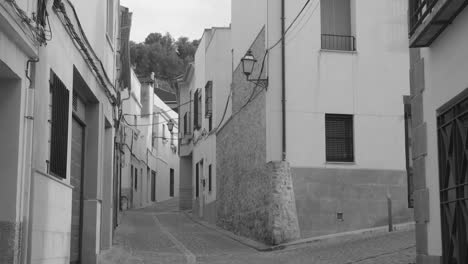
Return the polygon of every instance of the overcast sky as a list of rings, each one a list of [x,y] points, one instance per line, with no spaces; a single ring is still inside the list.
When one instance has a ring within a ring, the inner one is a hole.
[[[142,42],[149,33],[156,32],[164,33],[169,32],[175,38],[181,36],[185,36],[191,39],[197,39],[201,37],[204,29],[215,26],[229,26],[231,13],[230,8],[231,0],[121,0],[121,5],[129,8],[133,15],[131,34],[131,40],[138,42]]]

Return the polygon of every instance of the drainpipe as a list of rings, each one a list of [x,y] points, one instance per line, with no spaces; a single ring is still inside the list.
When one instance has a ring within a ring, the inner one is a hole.
[[[281,0],[281,47],[282,67],[281,71],[282,77],[282,161],[286,161],[286,146],[287,148],[286,141],[286,66],[285,59],[286,61],[285,38],[285,0]]]
[[[32,63],[39,63],[39,57],[34,59],[29,59],[26,64],[25,75],[29,82],[29,86],[27,89],[27,95],[29,101],[30,99],[32,103],[28,106],[26,106],[30,109],[26,111],[27,116],[25,118],[30,121],[28,130],[29,132],[27,136],[30,144],[31,144],[29,154],[28,160],[30,163],[28,169],[27,167],[29,178],[29,186],[24,187],[28,189],[28,193],[29,197],[23,197],[29,203],[27,204],[28,208],[22,208],[24,214],[27,215],[27,220],[22,219],[24,224],[21,236],[22,236],[21,247],[22,247],[19,258],[22,263],[29,263],[31,259],[32,238],[32,230],[33,226],[32,223],[33,215],[34,193],[34,155],[33,157],[34,149],[34,121],[35,99],[36,101],[35,92],[35,88],[32,79],[35,78],[35,73],[30,75],[30,67]]]

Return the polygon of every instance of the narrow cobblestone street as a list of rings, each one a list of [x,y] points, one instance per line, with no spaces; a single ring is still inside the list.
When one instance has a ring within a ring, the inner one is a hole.
[[[364,235],[358,238],[353,238],[332,242],[322,242],[300,245],[284,250],[269,252],[260,252],[242,244],[216,231],[194,222],[184,214],[173,209],[174,201],[139,210],[127,211],[120,226],[116,229],[116,236],[113,249],[101,256],[101,263],[136,264],[173,263],[293,263],[336,264],[405,264],[414,263],[415,250],[414,231],[403,231],[382,235]]]

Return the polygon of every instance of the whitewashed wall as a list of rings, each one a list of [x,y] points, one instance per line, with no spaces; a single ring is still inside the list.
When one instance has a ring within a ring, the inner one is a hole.
[[[439,178],[436,110],[451,99],[468,87],[468,77],[466,73],[468,66],[468,56],[466,49],[468,42],[468,10],[465,8],[455,20],[429,48],[425,49],[421,49],[421,54],[424,59],[425,69],[425,87],[423,100],[424,112],[424,120],[427,125],[427,150],[428,154],[426,158],[426,184],[429,191],[430,204],[428,230],[428,251],[429,255],[439,256],[442,254],[441,235],[440,203],[439,190]]]
[[[404,141],[404,118],[403,95],[409,95],[409,61],[405,1],[361,0],[352,2],[353,31],[355,32],[357,52],[321,51],[320,6],[313,0],[306,10],[286,38],[287,118],[287,151],[288,159],[294,167],[344,167],[325,163],[325,113],[353,114],[355,118],[355,163],[344,168],[367,168],[405,170]],[[269,73],[270,85],[267,95],[267,160],[278,160],[281,156],[281,75],[280,44],[270,52],[269,63]],[[280,19],[279,0],[269,1],[268,12],[268,41],[270,48],[280,37],[280,23],[271,23]],[[286,25],[287,27],[306,1],[288,1],[286,7]]]

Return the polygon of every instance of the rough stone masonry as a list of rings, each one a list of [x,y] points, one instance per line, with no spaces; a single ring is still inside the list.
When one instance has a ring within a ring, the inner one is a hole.
[[[217,134],[217,225],[234,233],[273,245],[297,239],[300,237],[291,172],[288,162],[266,162],[266,110],[265,91],[247,81],[240,66],[234,72],[232,106],[234,114]],[[265,51],[265,30],[263,29],[251,47],[254,57],[263,58]],[[245,104],[255,88],[258,94],[250,103]],[[258,67],[252,76],[260,75]]]

